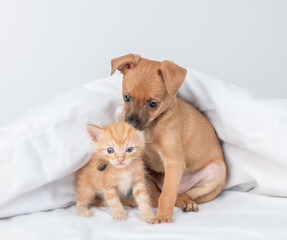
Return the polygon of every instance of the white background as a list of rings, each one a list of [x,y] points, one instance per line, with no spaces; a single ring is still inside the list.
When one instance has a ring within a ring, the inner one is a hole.
[[[287,97],[287,1],[271,0],[233,0],[164,1],[146,0],[142,1],[128,0],[95,1],[29,0],[24,1],[0,0],[0,125],[6,124],[16,119],[27,110],[63,92],[87,82],[110,75],[110,59],[129,53],[136,53],[155,60],[171,60],[182,66],[188,66],[233,82],[271,97]]]

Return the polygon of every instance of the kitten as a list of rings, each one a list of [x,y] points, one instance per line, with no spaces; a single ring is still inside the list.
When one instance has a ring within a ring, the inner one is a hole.
[[[145,172],[143,163],[141,156],[144,146],[144,139],[141,133],[130,125],[124,122],[112,123],[102,128],[92,125],[87,125],[88,132],[91,138],[92,143],[95,148],[95,152],[89,163],[79,170],[76,175],[76,189],[77,195],[76,199],[77,205],[77,214],[80,216],[91,217],[93,214],[89,207],[97,194],[101,194],[110,208],[114,219],[119,220],[127,220],[127,214],[120,201],[120,195],[126,195],[132,187],[134,197],[138,205],[140,218],[147,222],[151,222],[154,216],[152,209],[149,204],[149,196],[145,184]]]

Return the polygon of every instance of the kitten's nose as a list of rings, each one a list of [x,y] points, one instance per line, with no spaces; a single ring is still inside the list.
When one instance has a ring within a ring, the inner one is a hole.
[[[123,163],[124,159],[123,158],[119,158],[117,159],[120,164]]]

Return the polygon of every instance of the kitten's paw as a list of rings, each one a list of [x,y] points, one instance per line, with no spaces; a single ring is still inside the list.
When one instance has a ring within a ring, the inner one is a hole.
[[[127,220],[128,217],[126,212],[124,211],[122,212],[118,212],[113,214],[113,219],[120,221],[123,221]]]
[[[148,212],[139,213],[141,214],[139,215],[141,219],[148,223],[152,223],[152,221],[155,215],[154,214],[152,211],[148,211]]]
[[[91,217],[93,216],[93,212],[89,209],[86,207],[78,207],[77,210],[77,215],[83,217]]]

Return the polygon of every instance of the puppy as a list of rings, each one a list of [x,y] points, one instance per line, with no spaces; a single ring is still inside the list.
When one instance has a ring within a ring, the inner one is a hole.
[[[174,206],[180,207],[183,211],[198,211],[198,204],[212,200],[221,192],[225,184],[226,174],[226,168],[220,143],[212,126],[208,119],[194,107],[176,96],[177,92],[184,80],[186,75],[185,69],[169,61],[158,62],[142,58],[138,55],[130,54],[111,60],[112,69],[111,74],[118,70],[123,74],[123,98],[125,103],[122,115],[122,119],[128,122],[138,129],[143,130],[146,141],[146,145],[144,153],[144,161],[154,177],[150,184],[151,195],[154,205],[159,208],[152,223],[160,223],[171,222]]]

